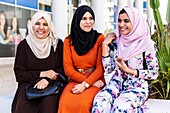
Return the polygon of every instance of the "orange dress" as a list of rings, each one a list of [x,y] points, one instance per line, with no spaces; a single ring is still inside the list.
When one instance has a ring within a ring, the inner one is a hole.
[[[103,74],[104,72],[102,64],[102,42],[104,39],[104,35],[100,35],[97,40],[95,44],[91,50],[87,53],[84,55],[80,56],[75,52],[74,47],[70,45],[70,41],[68,37],[64,40],[64,69],[65,73],[70,79],[69,83],[68,83],[63,92],[60,98],[58,113],[90,113],[94,97],[98,92],[101,89],[92,85],[99,79],[104,81],[104,76]],[[85,81],[90,85],[90,87],[86,89],[80,94],[73,94],[71,91],[72,88],[77,84],[82,82]],[[95,70],[89,75],[84,75],[78,72],[75,68],[86,69],[93,67],[95,66]]]

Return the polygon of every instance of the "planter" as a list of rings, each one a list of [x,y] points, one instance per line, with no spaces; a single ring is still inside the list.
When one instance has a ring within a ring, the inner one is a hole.
[[[170,113],[170,108],[169,110],[170,106],[170,100],[156,99],[148,99],[146,102],[146,104],[149,109],[146,113]]]

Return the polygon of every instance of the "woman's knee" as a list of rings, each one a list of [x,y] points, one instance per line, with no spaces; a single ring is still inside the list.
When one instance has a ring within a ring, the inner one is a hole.
[[[137,105],[135,101],[135,98],[125,97],[119,97],[116,99],[115,100],[113,105],[114,109],[113,107],[114,111],[120,111],[124,112],[125,111],[129,111],[129,112],[135,108],[135,107],[139,107],[137,106],[133,106],[136,105]]]
[[[56,107],[57,105],[58,107],[59,99],[59,95],[50,95],[52,96],[47,96],[42,98],[42,100],[41,105],[45,107],[48,106],[52,106],[50,107],[54,106]]]

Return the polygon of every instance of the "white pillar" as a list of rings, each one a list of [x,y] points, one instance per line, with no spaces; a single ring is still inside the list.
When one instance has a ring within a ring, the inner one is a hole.
[[[134,5],[134,0],[128,0],[127,2],[128,6],[129,6],[133,7]]]
[[[118,12],[123,8],[128,5],[127,0],[118,0]]]
[[[84,5],[88,5],[86,0],[80,0],[80,2],[78,6]]]
[[[154,24],[155,24],[153,16],[153,11],[151,7],[150,6],[150,0],[147,0],[147,20],[149,25],[151,29],[151,34],[155,33],[154,32]]]
[[[104,9],[105,11],[104,4],[104,0],[99,0],[95,1],[97,0],[92,0],[92,9],[94,10],[95,16],[95,21],[94,30],[95,28],[98,32],[103,33],[104,33],[105,28],[104,23],[104,18],[105,20],[104,15]]]
[[[68,23],[67,19],[68,21],[67,16],[67,7],[68,3],[67,5],[67,0],[53,0],[52,3],[53,1],[52,6],[52,19],[55,27],[55,31],[57,35],[57,37],[61,38],[63,41],[68,34],[68,24],[66,23]]]
[[[167,10],[168,0],[162,0],[164,1],[160,0],[160,5],[159,9],[162,20],[163,24],[166,25],[167,23],[166,18],[166,14]]]
[[[142,15],[143,13],[143,0],[135,0],[135,6],[139,11]]]

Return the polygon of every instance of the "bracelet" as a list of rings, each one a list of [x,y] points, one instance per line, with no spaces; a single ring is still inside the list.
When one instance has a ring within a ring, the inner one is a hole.
[[[106,56],[102,56],[102,58],[106,58],[110,57],[110,54]]]
[[[136,78],[137,77],[138,79],[139,75],[139,70],[137,69],[136,68],[137,74]]]
[[[136,68],[133,72],[133,77],[136,77],[137,73],[137,72]]]
[[[102,42],[102,44],[104,44],[108,46],[109,45],[105,42]]]

